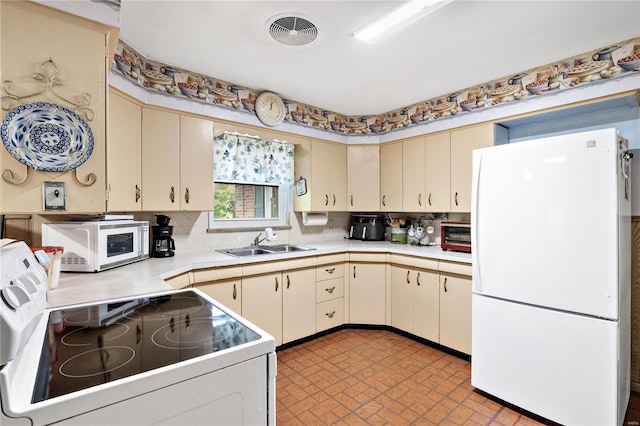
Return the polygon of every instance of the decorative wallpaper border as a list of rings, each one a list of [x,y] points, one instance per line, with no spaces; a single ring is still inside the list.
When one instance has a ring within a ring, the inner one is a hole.
[[[380,134],[455,115],[469,114],[505,103],[517,102],[531,98],[613,79],[618,80],[640,72],[640,37],[577,55],[561,61],[545,65],[442,96],[378,115],[348,116],[292,100],[284,99],[287,110],[285,121],[344,135],[359,135]],[[158,62],[145,57],[123,41],[119,40],[112,65],[112,72],[123,74],[126,78],[150,91],[156,91],[202,103],[206,103],[248,113],[255,113],[255,101],[260,91]]]

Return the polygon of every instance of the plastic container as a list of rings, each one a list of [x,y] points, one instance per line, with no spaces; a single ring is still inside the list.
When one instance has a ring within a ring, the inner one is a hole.
[[[60,246],[41,246],[39,247],[32,247],[31,249],[34,253],[40,250],[44,251],[47,255],[49,259],[49,263],[44,265],[47,271],[48,279],[48,289],[54,289],[58,286],[61,268],[61,258],[64,251],[64,248]]]
[[[407,229],[405,228],[391,228],[391,243],[406,244],[407,244]]]

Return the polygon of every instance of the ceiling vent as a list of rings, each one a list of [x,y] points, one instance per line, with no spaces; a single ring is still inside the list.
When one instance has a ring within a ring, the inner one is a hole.
[[[318,30],[316,26],[307,19],[299,16],[286,16],[275,18],[271,23],[268,28],[269,33],[272,38],[278,42],[286,45],[295,46],[299,46],[308,44],[312,42],[317,38]]]

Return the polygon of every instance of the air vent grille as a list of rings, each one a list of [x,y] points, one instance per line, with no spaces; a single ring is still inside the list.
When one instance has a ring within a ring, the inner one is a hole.
[[[318,33],[318,29],[313,23],[306,19],[298,16],[286,16],[275,19],[269,26],[269,33],[273,39],[283,44],[294,46],[306,45],[314,41],[317,37]]]

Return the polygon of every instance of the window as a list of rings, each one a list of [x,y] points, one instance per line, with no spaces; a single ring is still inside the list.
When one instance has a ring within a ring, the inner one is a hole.
[[[217,229],[234,228],[259,228],[283,226],[287,225],[287,213],[292,206],[293,162],[293,145],[285,142],[277,141],[266,141],[256,137],[226,132],[215,138],[214,159],[214,211],[209,215],[210,228]]]

